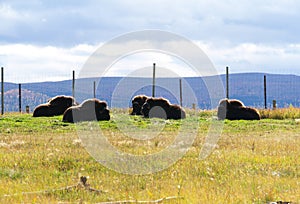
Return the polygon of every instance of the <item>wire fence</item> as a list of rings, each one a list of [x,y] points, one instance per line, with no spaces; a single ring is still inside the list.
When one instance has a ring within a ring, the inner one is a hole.
[[[4,71],[1,75],[1,107],[3,112],[32,112],[35,107],[40,104],[46,102],[51,98],[58,95],[74,95],[79,102],[85,99],[95,97],[108,102],[109,106],[124,108],[129,107],[133,95],[144,94],[149,96],[153,96],[153,82],[152,78],[136,78],[113,77],[98,78],[78,79],[72,80],[76,78],[75,72],[69,71],[65,74],[57,73],[40,75],[38,82],[26,83],[18,83],[18,81],[24,81],[24,75],[15,74],[13,78],[10,72],[10,78],[14,82],[9,82],[5,80],[6,69],[1,69]],[[260,108],[271,108],[275,106],[279,108],[290,107],[300,107],[300,76],[292,75],[281,75],[257,73],[248,73],[246,74],[229,74],[229,79],[225,75],[215,76],[221,78],[224,86],[224,97],[238,99],[244,102],[245,105]],[[212,106],[210,94],[202,77],[170,78],[158,78],[155,81],[155,95],[169,99],[171,103],[179,104],[188,108],[210,109],[217,108]],[[76,83],[84,87],[84,93],[79,93],[81,89],[76,88]],[[36,80],[27,75],[27,81]],[[266,76],[266,87],[264,87],[264,76]],[[192,98],[194,94],[196,99]],[[82,83],[78,83],[81,79]],[[225,87],[228,83],[228,88]]]

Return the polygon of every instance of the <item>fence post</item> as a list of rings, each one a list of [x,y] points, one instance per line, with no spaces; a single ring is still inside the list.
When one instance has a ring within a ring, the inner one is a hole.
[[[21,88],[21,84],[19,84],[19,111],[21,114],[22,110],[22,104],[21,106],[22,101]]]
[[[156,64],[154,62],[153,65],[153,78],[152,91],[152,97],[155,97],[155,76],[156,78],[155,73],[155,68]]]
[[[273,110],[276,110],[277,106],[276,100],[273,100]]]
[[[229,68],[227,65],[226,70],[226,98],[229,99]]]
[[[29,115],[30,110],[28,104],[26,107],[26,113],[28,113]]]
[[[195,110],[196,110],[196,104],[194,102],[192,105],[192,109]]]
[[[266,110],[267,108],[267,88],[266,75],[264,75],[264,106]]]
[[[96,82],[94,80],[93,85],[93,95],[95,99],[96,97]]]
[[[72,95],[75,99],[75,70],[73,70],[72,75]]]
[[[182,79],[179,79],[179,83],[180,95],[180,106],[182,107],[183,100],[183,96],[181,95],[183,95],[182,88]]]
[[[1,113],[3,116],[4,112],[4,69],[5,68],[1,67]]]

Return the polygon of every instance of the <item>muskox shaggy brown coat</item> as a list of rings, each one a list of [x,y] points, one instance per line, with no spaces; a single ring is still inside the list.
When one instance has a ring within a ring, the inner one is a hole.
[[[68,108],[65,112],[63,116],[63,121],[66,122],[72,122],[70,123],[85,121],[95,121],[110,120],[110,112],[107,108],[107,103],[103,101],[101,101],[97,99],[87,99],[89,100],[85,100],[82,104]]]
[[[62,115],[65,111],[65,110],[74,105],[77,105],[74,98],[70,96],[66,96],[60,95],[62,96],[57,96],[49,100],[48,103],[42,104],[41,104],[34,109],[33,113],[33,117],[40,117],[44,116],[49,117],[58,115]]]
[[[149,97],[145,95],[139,95],[135,96],[132,100],[132,105],[133,111],[132,109],[131,115],[143,115],[142,111],[142,107],[143,105]]]
[[[142,112],[144,116],[145,117],[150,118],[154,117],[166,119],[182,119],[186,118],[186,114],[185,112],[179,105],[171,104],[170,103],[167,99],[163,98],[148,98],[142,107]]]
[[[259,112],[255,109],[254,108],[246,107],[244,105],[241,101],[237,100],[232,100],[224,99],[220,101],[218,108],[218,113],[217,113],[219,121],[220,120],[225,120],[223,119],[234,120],[260,120],[260,116]]]

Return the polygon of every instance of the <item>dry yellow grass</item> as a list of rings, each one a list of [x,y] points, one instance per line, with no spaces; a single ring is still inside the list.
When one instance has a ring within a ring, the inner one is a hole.
[[[270,109],[264,110],[266,109],[259,110],[260,113],[262,118],[277,119],[300,119],[300,108],[290,107],[288,108],[279,108],[274,110]]]
[[[183,198],[170,200],[164,203],[265,203],[271,201],[291,201],[295,203],[300,202],[300,124],[293,119],[276,120],[272,119],[264,119],[260,121],[225,121],[223,131],[217,146],[211,155],[203,161],[198,159],[200,151],[211,121],[211,112],[191,112],[186,120],[199,120],[200,129],[192,146],[186,155],[173,165],[163,171],[147,175],[129,175],[118,173],[105,167],[96,161],[89,155],[79,139],[74,125],[60,122],[61,117],[45,118],[33,118],[26,115],[12,114],[1,117],[0,123],[0,203],[47,203],[68,202],[77,203],[84,202],[91,203],[120,200],[154,200],[171,196],[177,196]],[[176,137],[179,121],[169,121],[167,126],[157,138],[145,143],[124,137],[113,120],[108,122],[100,122],[102,130],[106,132],[109,140],[116,148],[129,153],[140,154],[159,151],[170,143],[170,138]],[[88,182],[94,188],[105,191],[105,193],[98,194],[81,189],[65,190],[60,190],[60,188],[78,183],[78,174],[89,176]],[[141,126],[150,121],[138,118],[134,121]],[[118,117],[124,111],[113,111],[114,117]],[[128,121],[123,121],[123,125],[128,125]]]

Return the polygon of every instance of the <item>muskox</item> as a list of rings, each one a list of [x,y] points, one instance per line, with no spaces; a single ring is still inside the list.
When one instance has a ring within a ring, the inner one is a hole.
[[[38,105],[34,110],[33,113],[33,117],[44,117],[42,116],[49,117],[53,116],[62,115],[65,111],[65,110],[74,105],[78,105],[77,104],[74,98],[70,96],[66,96],[60,95],[62,96],[57,96],[49,100],[47,103]]]
[[[185,112],[179,105],[171,104],[170,103],[167,99],[163,98],[148,98],[142,107],[142,112],[144,116],[144,117],[149,118],[154,118],[152,117],[167,119],[183,119],[186,117],[186,113]]]
[[[131,115],[143,115],[142,111],[142,107],[144,103],[145,103],[148,98],[146,95],[138,95],[134,97],[131,102],[132,104],[132,110]]]
[[[72,123],[84,121],[97,121],[110,120],[110,112],[107,108],[107,104],[105,101],[101,101],[97,99],[88,99],[83,102],[79,105],[68,108],[64,113],[63,118],[63,122],[68,122]]]
[[[219,120],[225,120],[223,119],[234,120],[260,120],[260,116],[259,112],[255,109],[254,108],[246,107],[244,105],[241,101],[232,99],[234,100],[222,99],[224,100],[221,100],[218,107],[218,111],[217,115]]]

